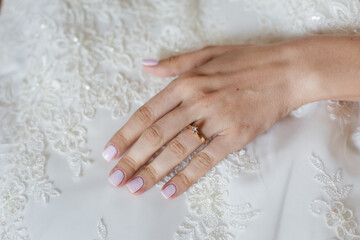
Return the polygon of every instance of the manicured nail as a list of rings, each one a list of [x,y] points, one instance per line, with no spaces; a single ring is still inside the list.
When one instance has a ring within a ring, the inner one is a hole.
[[[143,65],[148,66],[154,66],[158,65],[159,61],[154,59],[143,59],[142,62]]]
[[[137,192],[144,184],[144,180],[140,177],[137,177],[131,181],[127,184],[127,186],[130,192],[133,193]]]
[[[170,184],[166,186],[161,192],[165,199],[168,199],[176,193],[177,189],[175,185],[174,184]]]
[[[122,182],[124,178],[124,172],[118,169],[114,171],[108,178],[109,181],[112,185],[117,186]]]
[[[118,151],[117,150],[115,146],[114,145],[110,145],[103,151],[102,155],[105,160],[109,161],[113,159],[116,155]]]

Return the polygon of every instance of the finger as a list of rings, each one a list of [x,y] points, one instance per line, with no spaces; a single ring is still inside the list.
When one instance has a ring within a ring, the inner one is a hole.
[[[207,146],[194,156],[194,158],[190,160],[189,164],[180,172],[176,175],[167,183],[163,187],[161,191],[163,196],[167,199],[176,197],[180,195],[188,189],[192,185],[197,182],[199,178],[206,174],[209,170],[226,157],[232,150],[232,144],[225,135],[223,136],[220,135],[215,137]]]
[[[186,128],[173,139],[160,154],[160,155],[134,177],[132,179],[127,185],[129,191],[138,195],[143,193],[153,186],[168,174],[182,161],[203,144],[206,139],[216,134],[221,130],[216,130],[216,124],[207,124],[212,120],[208,121],[201,119],[191,124],[196,127],[197,125],[200,135],[194,132],[190,128]]]
[[[126,150],[138,139],[140,135],[143,131],[157,120],[166,113],[170,111],[178,105],[181,101],[181,96],[174,91],[174,88],[169,85],[155,96],[137,110],[126,123],[125,125],[116,132],[105,146],[104,148],[103,155],[104,159],[108,161],[118,158],[125,153]]]
[[[163,178],[174,168],[189,155],[204,143],[202,141],[197,134],[192,132],[190,129],[186,128],[185,130],[180,133],[173,139],[169,143],[161,153],[148,165],[135,176],[127,185],[128,190],[132,193],[134,193],[137,195],[143,193],[152,187]]]
[[[175,76],[188,71],[204,64],[220,54],[226,51],[230,46],[209,46],[199,50],[187,53],[180,55],[170,57],[159,62],[155,61],[157,60],[147,59],[143,60],[143,65],[145,70],[151,74],[160,77],[168,77]]]
[[[160,119],[144,131],[139,138],[120,161],[118,162],[109,175],[109,179],[112,184],[118,186],[122,186],[147,162],[150,157],[166,143],[181,131],[182,129],[193,121],[192,116],[188,110],[188,108],[181,105]],[[111,176],[115,171],[118,176],[116,182]]]

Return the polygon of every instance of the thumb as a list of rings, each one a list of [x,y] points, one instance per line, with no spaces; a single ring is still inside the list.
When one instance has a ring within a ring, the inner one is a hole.
[[[159,61],[151,59],[143,59],[142,63],[146,71],[151,74],[160,77],[169,77],[176,76],[180,74],[202,65],[213,59],[215,57],[221,54],[226,51],[226,47],[222,46],[209,46],[202,49],[195,51],[175,56],[170,57]]]

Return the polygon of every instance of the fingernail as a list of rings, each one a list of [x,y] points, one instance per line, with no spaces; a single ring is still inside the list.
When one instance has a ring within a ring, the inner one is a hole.
[[[110,145],[103,151],[102,155],[105,160],[109,161],[113,159],[117,153],[118,152],[115,146],[114,145]]]
[[[118,169],[114,171],[108,178],[109,181],[112,185],[117,186],[122,182],[124,178],[124,172]]]
[[[136,177],[136,178],[129,182],[127,185],[128,188],[131,193],[134,193],[140,189],[144,184],[144,180],[140,177]]]
[[[166,186],[161,192],[165,199],[168,199],[176,193],[177,189],[175,185],[174,184],[170,184]]]
[[[148,66],[154,66],[158,65],[159,61],[154,59],[143,59],[142,62],[143,65]]]

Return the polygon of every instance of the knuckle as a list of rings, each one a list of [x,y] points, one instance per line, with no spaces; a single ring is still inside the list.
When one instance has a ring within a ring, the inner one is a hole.
[[[176,55],[174,56],[172,56],[167,59],[167,62],[170,67],[168,70],[170,74],[170,75],[174,76],[178,75],[181,71],[181,69],[180,56]]]
[[[243,146],[244,148],[243,141],[244,140],[239,140],[239,135],[234,132],[226,136],[223,140],[225,143],[226,149],[223,149],[229,151],[227,152],[232,152],[241,149]]]
[[[179,173],[178,176],[180,180],[180,182],[188,188],[189,187],[193,184],[193,180],[188,176],[183,173]]]
[[[191,103],[189,107],[194,109],[195,111],[199,111],[199,109],[209,109],[209,108],[211,105],[211,100],[212,102],[211,96],[206,93],[199,91],[196,96],[195,96],[191,99]]]
[[[202,79],[202,76],[200,76],[196,73],[189,73],[189,72],[182,75],[176,79],[172,81],[170,86],[172,89],[173,93],[178,95],[183,96],[183,94],[188,94],[192,92],[194,92],[195,88],[197,88],[199,81],[203,80]]]
[[[132,173],[136,172],[138,168],[137,169],[137,164],[135,160],[132,158],[128,156],[124,156],[119,163],[125,165]]]
[[[169,64],[173,64],[177,62],[179,58],[179,55],[172,55],[174,56],[169,56],[171,57],[167,58],[167,60]]]
[[[200,168],[210,169],[213,166],[214,162],[213,158],[208,154],[204,152],[199,152],[195,157],[194,162],[197,167]]]
[[[149,166],[146,166],[143,170],[145,174],[147,174],[150,179],[150,180],[152,183],[156,183],[158,179],[158,175],[159,176],[157,172],[153,166],[151,165],[147,165]]]
[[[155,124],[151,126],[144,131],[144,138],[151,143],[155,145],[156,145],[162,140],[163,136],[161,129],[156,125]]]
[[[134,113],[136,114],[134,114],[137,119],[145,125],[150,124],[152,122],[153,118],[153,114],[149,107],[145,105],[143,105]]]
[[[121,132],[118,132],[115,137],[116,138],[116,142],[120,145],[125,146],[129,146],[129,142],[127,138],[125,137],[124,136]]]
[[[174,80],[170,82],[169,86],[173,88],[172,89],[176,91],[180,88],[180,84],[181,78],[178,78],[174,79]]]
[[[185,77],[178,77],[176,78],[169,83],[168,87],[171,89],[172,93],[176,93],[175,94],[179,93],[179,91],[181,91],[183,87],[183,78]]]
[[[239,143],[239,139],[240,137],[238,136],[242,136],[241,134],[236,131],[234,131],[228,135],[227,138],[230,144],[231,143],[237,144]]]
[[[188,100],[189,101],[184,102],[182,106],[185,113],[188,113],[190,116],[197,115],[207,109],[210,104],[209,99],[205,96],[201,96],[202,94],[200,91],[198,94],[199,96],[193,97]]]
[[[228,137],[229,142],[228,146],[234,146],[240,148],[244,147],[247,142],[252,138],[249,132],[249,131],[240,130],[239,132],[235,131],[231,134]]]
[[[172,92],[176,87],[177,89],[177,82],[178,78],[173,79],[168,85],[167,88],[169,88]]]
[[[201,91],[195,100],[201,107],[206,107],[206,109],[209,105],[212,99],[213,98],[209,95],[205,93],[201,93]]]
[[[186,76],[184,77],[178,78],[176,82],[176,87],[180,89],[181,90],[187,90],[193,88],[195,85],[195,81],[196,83],[197,77],[195,76]]]
[[[176,157],[181,158],[185,155],[186,151],[185,147],[178,141],[180,140],[175,139],[174,140],[170,142],[168,147],[169,147],[170,152],[173,153]]]

